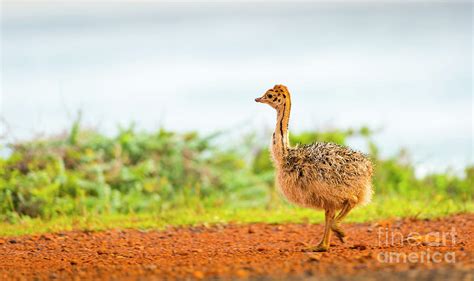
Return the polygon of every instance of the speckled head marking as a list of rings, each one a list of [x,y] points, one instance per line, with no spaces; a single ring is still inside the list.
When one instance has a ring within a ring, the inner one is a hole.
[[[274,158],[278,161],[282,156],[286,154],[286,150],[289,148],[288,127],[289,120],[291,109],[291,99],[290,94],[286,86],[282,85],[275,85],[273,88],[266,91],[262,97],[255,99],[256,102],[267,104],[269,105],[277,111],[277,122],[274,134],[273,135],[273,142],[272,140],[273,148]]]
[[[279,110],[283,109],[283,107],[287,106],[287,107],[291,104],[290,99],[290,95],[286,86],[282,85],[276,85],[271,89],[267,90],[263,96],[255,99],[256,102],[268,104],[269,105],[278,111]]]

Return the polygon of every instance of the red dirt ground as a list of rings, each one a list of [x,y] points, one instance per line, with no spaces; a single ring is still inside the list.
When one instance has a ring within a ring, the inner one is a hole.
[[[374,278],[413,280],[423,279],[414,277],[421,272],[426,280],[433,280],[433,276],[446,280],[455,276],[457,280],[474,280],[474,214],[463,214],[435,220],[418,220],[382,221],[377,223],[351,224],[345,225],[348,242],[343,244],[333,238],[333,245],[328,253],[310,253],[302,251],[308,246],[316,244],[323,231],[323,225],[295,224],[273,225],[263,224],[241,225],[219,225],[207,227],[170,228],[163,231],[113,230],[102,232],[91,232],[77,231],[62,233],[0,238],[0,280],[141,280],[212,279],[256,279],[261,280],[276,279],[299,280],[314,277],[330,280],[356,280],[368,275]],[[404,253],[408,256],[401,256],[396,253]]]

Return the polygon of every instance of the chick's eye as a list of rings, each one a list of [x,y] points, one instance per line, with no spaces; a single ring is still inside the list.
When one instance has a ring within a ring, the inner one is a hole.
[[[268,98],[272,98],[272,94],[268,94]]]

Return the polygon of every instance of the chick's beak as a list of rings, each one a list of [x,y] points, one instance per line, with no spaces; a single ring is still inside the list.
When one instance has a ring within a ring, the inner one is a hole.
[[[262,98],[256,98],[255,101],[258,102],[262,102]]]

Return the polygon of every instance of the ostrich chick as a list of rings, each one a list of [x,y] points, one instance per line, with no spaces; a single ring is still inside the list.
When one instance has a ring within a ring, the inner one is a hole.
[[[371,199],[373,193],[371,184],[372,170],[372,165],[369,159],[361,153],[336,144],[319,142],[309,145],[291,147],[289,141],[288,128],[291,106],[291,99],[287,87],[277,84],[273,89],[268,90],[262,97],[255,99],[256,102],[268,104],[277,111],[277,118],[276,127],[272,137],[271,152],[276,172],[276,181],[283,195],[292,203],[305,207],[325,210],[325,228],[323,238],[317,246],[309,248],[313,251],[327,251],[330,244],[330,236],[332,231],[344,244],[345,235],[339,224],[344,217],[356,206],[367,204]]]

